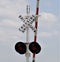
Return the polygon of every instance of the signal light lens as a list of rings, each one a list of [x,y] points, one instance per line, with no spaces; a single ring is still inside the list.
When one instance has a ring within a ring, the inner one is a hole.
[[[36,42],[31,42],[29,45],[29,50],[33,53],[38,54],[41,50],[41,46]]]
[[[26,52],[26,45],[22,42],[17,42],[15,46],[15,50],[20,54],[25,54]]]

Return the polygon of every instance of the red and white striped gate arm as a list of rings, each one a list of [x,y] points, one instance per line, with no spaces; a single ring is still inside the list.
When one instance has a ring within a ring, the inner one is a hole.
[[[35,24],[36,32],[34,34],[34,42],[38,41],[37,40],[37,31],[38,25],[38,21],[39,9],[39,1],[41,0],[37,0],[36,7],[36,19]],[[35,52],[33,55],[33,62],[35,62]]]

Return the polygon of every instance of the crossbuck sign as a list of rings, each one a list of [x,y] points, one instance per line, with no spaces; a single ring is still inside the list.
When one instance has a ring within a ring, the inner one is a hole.
[[[20,15],[19,17],[21,20],[22,21],[25,23],[18,29],[24,33],[27,28],[27,26],[31,28],[34,32],[36,32],[36,28],[32,26],[32,24],[35,20],[36,16],[32,15],[33,16],[27,16],[24,18]]]

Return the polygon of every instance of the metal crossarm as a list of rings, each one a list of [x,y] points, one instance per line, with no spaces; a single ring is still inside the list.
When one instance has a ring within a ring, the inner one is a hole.
[[[20,14],[19,18],[25,23],[19,28],[20,31],[25,32],[26,28],[26,25],[31,28],[35,33],[36,29],[36,28],[32,26],[32,24],[35,20],[35,16],[33,14],[32,16],[27,18],[26,16],[25,20]]]

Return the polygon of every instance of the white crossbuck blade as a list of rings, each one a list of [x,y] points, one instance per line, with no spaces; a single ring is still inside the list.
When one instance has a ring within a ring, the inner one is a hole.
[[[32,24],[35,20],[36,16],[32,15],[33,16],[28,16],[25,18],[23,18],[20,14],[19,18],[26,24],[23,24],[19,29],[20,31],[25,32],[26,28],[27,28],[26,25],[31,28],[35,33],[36,29],[36,28],[32,26]]]

